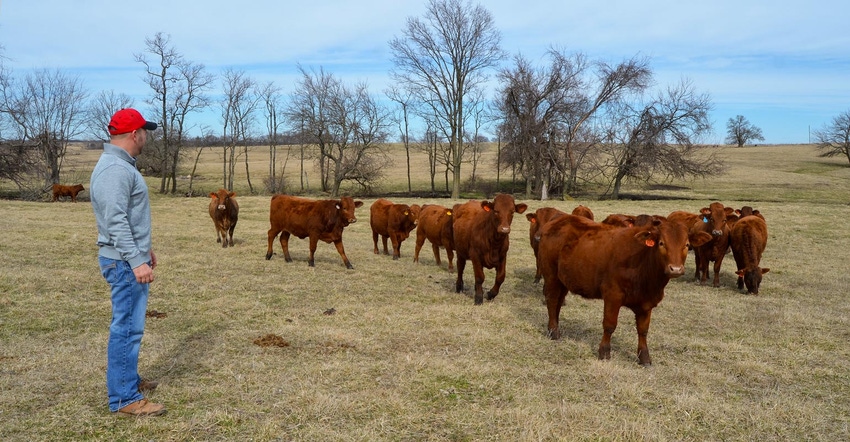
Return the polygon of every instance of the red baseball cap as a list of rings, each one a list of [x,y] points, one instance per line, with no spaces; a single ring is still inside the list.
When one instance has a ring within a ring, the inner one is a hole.
[[[158,127],[156,123],[146,121],[137,110],[130,108],[125,108],[116,112],[112,117],[108,125],[108,130],[111,135],[117,135],[131,132],[138,129],[143,128],[147,130],[154,130]]]

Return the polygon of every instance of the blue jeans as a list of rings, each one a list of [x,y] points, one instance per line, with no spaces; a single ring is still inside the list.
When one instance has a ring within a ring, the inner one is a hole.
[[[110,411],[115,412],[121,408],[145,398],[138,390],[140,379],[138,372],[139,352],[144,331],[149,285],[138,283],[130,266],[126,261],[112,259],[99,256],[99,263],[102,275],[111,287],[112,315],[107,350],[107,359],[106,380]]]

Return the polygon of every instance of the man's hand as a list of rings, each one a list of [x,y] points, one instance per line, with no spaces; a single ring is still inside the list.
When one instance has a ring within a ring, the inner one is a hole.
[[[134,274],[138,283],[143,284],[148,284],[154,281],[153,268],[146,263],[133,269]]]

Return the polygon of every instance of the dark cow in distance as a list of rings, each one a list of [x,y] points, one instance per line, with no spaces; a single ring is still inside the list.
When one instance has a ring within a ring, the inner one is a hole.
[[[585,298],[603,300],[603,335],[598,350],[598,359],[610,359],[611,337],[617,326],[619,311],[624,306],[634,311],[638,337],[638,359],[641,365],[652,365],[646,340],[651,318],[652,309],[660,303],[664,296],[664,289],[671,278],[682,276],[685,271],[684,263],[688,252],[688,231],[681,223],[667,221],[664,217],[655,217],[649,225],[637,227],[619,227],[590,221],[581,217],[565,215],[546,224],[542,227],[539,253],[548,315],[548,334],[553,339],[560,339],[559,316],[567,293],[571,292]],[[694,236],[693,245],[697,246],[711,239],[710,234],[699,232]]]
[[[453,261],[454,253],[452,222],[452,210],[440,205],[432,204],[427,204],[422,206],[416,231],[416,244],[413,262],[419,263],[419,253],[426,239],[431,243],[436,263],[439,267],[441,264],[439,248],[445,248],[448,262],[448,272],[454,271]]]
[[[272,197],[270,211],[270,221],[271,227],[268,232],[268,247],[266,256],[267,260],[271,259],[273,252],[273,243],[276,236],[280,233],[280,242],[286,262],[292,262],[289,252],[288,245],[290,234],[302,239],[309,237],[309,253],[308,266],[315,267],[314,256],[318,241],[334,244],[345,265],[349,270],[354,268],[345,253],[342,238],[343,229],[352,223],[356,222],[355,209],[363,205],[362,201],[356,201],[346,195],[340,199],[315,200],[279,194]]]
[[[393,260],[399,259],[401,244],[417,226],[420,209],[419,205],[395,204],[388,200],[379,197],[372,205],[370,209],[370,218],[375,254],[379,254],[378,243],[379,235],[382,240],[384,254],[388,255],[387,239],[390,239],[393,249]]]
[[[211,198],[209,205],[209,214],[213,221],[216,232],[217,242],[222,244],[223,248],[234,245],[233,238],[233,233],[238,221],[239,206],[236,198],[236,193],[222,188],[215,192],[208,194]]]
[[[548,222],[567,213],[552,207],[544,207],[536,210],[535,212],[527,213],[526,217],[530,223],[529,228],[529,232],[530,244],[535,257],[535,261],[537,261],[538,257],[539,240],[538,235],[542,226]],[[540,272],[540,267],[537,263],[534,281],[535,283],[539,282],[542,276]]]
[[[72,202],[76,203],[77,196],[80,192],[85,190],[82,184],[71,185],[67,185],[53,184],[52,189],[52,201],[55,202],[62,197],[70,197]]]
[[[735,223],[730,232],[730,244],[737,267],[737,287],[740,291],[746,285],[747,292],[757,295],[759,294],[759,287],[762,280],[762,275],[769,272],[769,268],[759,268],[761,258],[766,246],[768,235],[766,223],[762,217],[750,215],[741,218]]]
[[[492,300],[497,296],[506,274],[506,257],[509,247],[509,236],[514,213],[522,213],[528,208],[525,203],[516,204],[512,195],[498,193],[492,202],[472,200],[464,204],[456,204],[453,208],[453,234],[455,251],[457,255],[457,273],[456,292],[461,293],[463,289],[463,274],[467,260],[472,261],[475,283],[474,304],[479,305],[483,303],[484,268],[497,270],[494,284],[487,294],[487,299]]]

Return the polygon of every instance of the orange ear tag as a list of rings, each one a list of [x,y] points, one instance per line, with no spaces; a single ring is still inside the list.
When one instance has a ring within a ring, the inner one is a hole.
[[[452,214],[452,213],[449,209],[447,212],[446,210],[446,215],[451,216]]]
[[[484,206],[484,210],[488,212],[492,209],[489,208],[489,206]]]
[[[649,247],[654,247],[655,243],[655,241],[651,239],[647,239],[645,242],[646,246]]]
[[[403,216],[407,216],[410,214],[408,213],[410,212],[406,211],[402,213],[405,215]]]
[[[537,222],[536,218],[532,218],[530,221],[531,223],[535,223]]]

